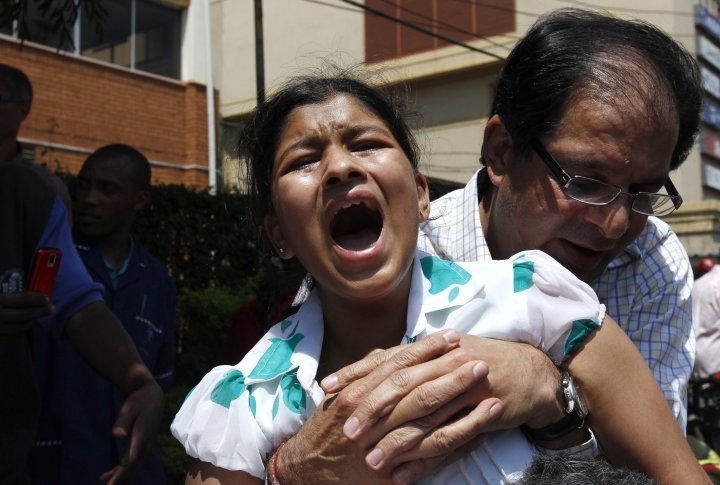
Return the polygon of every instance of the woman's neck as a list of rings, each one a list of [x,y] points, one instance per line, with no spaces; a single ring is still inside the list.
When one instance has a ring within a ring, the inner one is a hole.
[[[366,356],[370,351],[380,348],[388,348],[400,344],[407,328],[407,309],[412,273],[412,268],[402,283],[388,295],[379,300],[369,302],[343,299],[332,293],[318,288],[323,309],[325,329],[318,376],[318,380],[335,371]]]

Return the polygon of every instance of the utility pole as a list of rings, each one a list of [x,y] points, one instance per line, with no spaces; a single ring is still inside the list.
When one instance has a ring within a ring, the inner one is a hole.
[[[256,75],[256,81],[257,103],[258,106],[264,102],[265,96],[264,58],[263,35],[263,19],[262,0],[254,0],[255,39],[256,48],[255,51]]]

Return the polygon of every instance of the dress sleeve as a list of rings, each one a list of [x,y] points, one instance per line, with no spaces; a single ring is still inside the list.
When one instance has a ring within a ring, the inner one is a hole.
[[[548,255],[540,251],[533,250],[519,253],[506,260],[497,260],[469,263],[445,263],[445,267],[453,270],[441,274],[433,269],[423,305],[429,328],[453,328],[464,334],[530,344],[547,354],[557,366],[581,347],[586,338],[600,325],[605,315],[605,306],[601,304],[592,289]],[[458,272],[457,266],[462,269],[462,278],[451,277]]]
[[[241,470],[260,478],[264,477],[265,465],[275,449],[285,440],[297,433],[305,421],[314,411],[317,404],[325,395],[314,379],[317,364],[307,366],[309,355],[319,354],[321,340],[311,338],[300,324],[301,317],[294,316],[295,320],[285,320],[271,328],[237,365],[216,367],[191,391],[176,416],[171,428],[172,433],[181,443],[189,455],[228,470]],[[308,352],[308,347],[316,348],[316,353]],[[318,325],[323,326],[320,318]]]
[[[605,316],[605,306],[601,304],[590,286],[581,281],[568,270],[544,252],[532,250],[524,252],[512,258],[515,292],[525,292],[527,313],[538,338],[538,347],[543,350],[557,366],[580,349],[585,341],[601,324]]]
[[[245,375],[235,366],[219,366],[210,371],[195,388],[191,390],[177,414],[171,426],[171,432],[183,446],[187,454],[203,461],[228,470],[241,470],[259,478],[264,476],[265,462],[275,448],[274,441],[264,434],[255,417],[257,402],[254,389],[245,385]],[[268,389],[263,389],[264,398]]]

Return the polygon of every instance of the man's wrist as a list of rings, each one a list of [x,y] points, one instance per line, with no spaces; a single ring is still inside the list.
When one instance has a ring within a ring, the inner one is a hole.
[[[524,423],[528,427],[536,429],[543,428],[559,421],[565,416],[564,407],[564,396],[561,383],[562,377],[557,367],[547,365],[548,372],[543,372],[544,382],[540,388],[536,388],[536,392],[545,397],[538,402],[545,403],[537,406],[533,416]]]
[[[524,433],[533,441],[540,444],[545,448],[554,449],[565,446],[564,442],[568,440],[574,445],[580,444],[576,441],[581,438],[580,443],[587,441],[589,437],[585,423],[587,413],[587,409],[582,398],[580,390],[567,370],[562,370],[561,375],[561,399],[564,412],[563,417],[548,425],[537,428],[530,426],[523,426]],[[584,430],[584,432],[577,431]]]

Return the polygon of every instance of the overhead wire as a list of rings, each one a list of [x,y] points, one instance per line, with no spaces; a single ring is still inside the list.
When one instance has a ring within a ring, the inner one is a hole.
[[[656,10],[622,7],[614,7],[575,0],[565,0],[568,4],[581,6],[591,8],[647,14],[679,15],[688,16],[694,15],[693,13],[668,10]],[[498,10],[536,18],[540,17],[543,13],[528,12],[498,5],[485,3],[478,0],[450,0],[455,2],[474,5],[485,8]],[[332,8],[353,12],[360,12],[358,10],[318,0],[301,0],[306,2],[326,6]],[[493,41],[487,37],[476,34],[473,34],[475,38],[482,39],[498,47],[506,49],[511,49],[511,48]],[[462,29],[442,21],[435,21],[434,26],[438,24],[444,24],[449,29],[462,33],[468,33]],[[513,32],[508,32],[501,35],[505,37],[518,40],[522,38],[521,34]],[[669,33],[675,37],[694,37],[693,33]],[[399,8],[420,17],[423,15],[396,4]],[[351,3],[361,9],[367,11],[364,5],[358,4],[355,2],[344,2]],[[434,32],[424,32],[425,34],[437,37]],[[464,47],[473,47],[462,43],[459,43]],[[386,3],[391,3],[386,0],[380,0]],[[429,26],[427,23],[421,23],[424,25]],[[413,22],[406,21],[408,24]],[[337,0],[343,2],[346,0]]]
[[[360,13],[360,11],[356,9],[326,2],[319,0],[301,0],[310,3],[311,3],[329,7],[337,9],[351,12],[356,13]]]
[[[355,13],[365,13],[360,10],[354,8],[341,6],[339,5],[333,4],[319,0],[301,0],[308,3],[312,3],[329,7],[341,10],[347,11]],[[432,28],[435,26],[433,23],[421,22],[416,22],[416,24],[425,27]]]
[[[673,15],[690,16],[694,13],[670,10],[659,10],[625,7],[620,7],[605,5],[600,5],[595,3],[587,2],[580,0],[564,0],[571,5],[576,5],[588,8],[609,10],[622,11],[632,13],[650,14]],[[492,4],[485,3],[479,0],[452,0],[460,3],[471,4],[491,9],[499,10],[538,18],[540,14],[529,12],[520,11],[513,8]]]
[[[419,26],[413,23],[386,13],[372,7],[367,6],[354,0],[338,0],[344,3],[350,4],[362,9],[375,15],[392,21],[414,30],[416,30],[425,34],[452,44],[457,45],[466,49],[492,57],[501,61],[505,61],[505,58],[487,50],[475,47]]]
[[[378,0],[388,5],[395,7],[400,10],[420,18],[431,21],[431,25],[439,29],[444,28],[443,30],[450,31],[471,36],[471,37],[484,40],[497,47],[509,50],[511,50],[511,47],[494,41],[488,37],[480,35],[477,33],[466,30],[444,21],[422,14],[409,8],[405,7],[394,1],[390,0]]]

